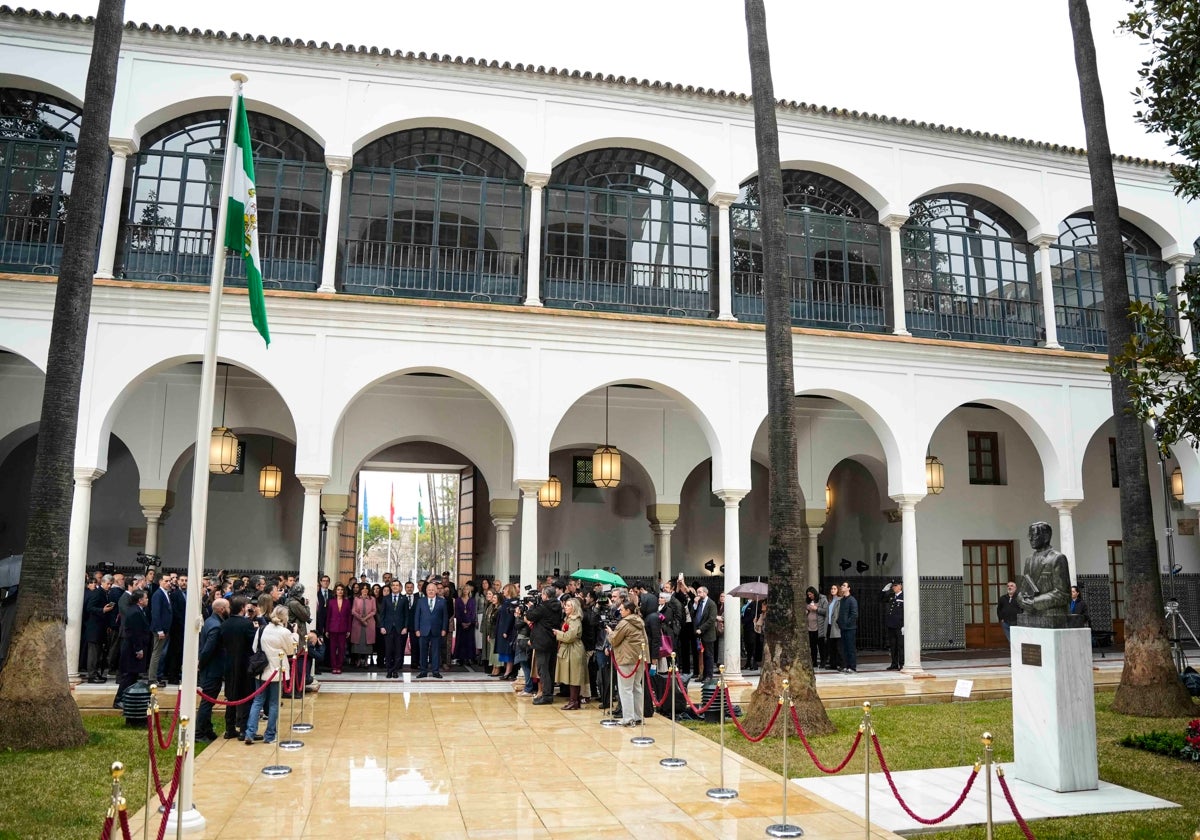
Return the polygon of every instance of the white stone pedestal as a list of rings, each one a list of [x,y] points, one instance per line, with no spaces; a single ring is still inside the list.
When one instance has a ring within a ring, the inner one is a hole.
[[[1090,632],[1087,628],[1051,629],[1014,626],[1011,630],[1013,717],[1015,766],[1012,774],[1015,778],[1058,792],[1094,790],[1098,787],[1098,767]]]

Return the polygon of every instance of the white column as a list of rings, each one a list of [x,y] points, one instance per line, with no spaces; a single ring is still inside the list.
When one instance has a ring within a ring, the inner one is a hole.
[[[115,257],[122,214],[122,197],[128,156],[137,152],[137,146],[132,140],[121,138],[110,138],[109,143],[112,154],[105,206],[99,256],[95,277],[99,279],[112,279],[114,274]]]
[[[666,523],[661,522],[651,525],[655,555],[655,569],[660,581],[664,582],[671,579],[671,535],[675,527],[675,523]]]
[[[729,321],[737,320],[732,311],[732,242],[730,208],[738,196],[731,193],[715,193],[710,196],[710,202],[718,208],[718,242],[719,262],[718,285],[718,320]]]
[[[321,491],[330,477],[322,475],[296,475],[305,490],[302,513],[301,536],[298,582],[302,583],[308,592],[315,592],[318,586],[318,546],[320,538]]]
[[[819,554],[818,537],[824,531],[822,527],[809,526],[806,530],[808,560],[807,565],[807,577],[809,585],[821,592],[820,579]]]
[[[892,291],[893,321],[893,335],[910,335],[906,323],[901,230],[908,217],[904,215],[892,214],[881,219],[881,223],[888,228],[890,239],[890,268]]]
[[[1077,581],[1077,565],[1073,524],[1073,509],[1081,503],[1082,499],[1062,499],[1049,502],[1058,511],[1057,543],[1059,550],[1067,557],[1070,582],[1074,585]]]
[[[537,568],[538,546],[537,519],[538,513],[537,494],[545,479],[520,480],[516,482],[521,491],[520,517],[521,521],[521,546],[519,572],[521,588],[537,585]]]
[[[511,527],[515,521],[515,517],[493,516],[492,521],[495,529],[496,537],[495,550],[496,554],[495,567],[495,577],[502,587],[510,582],[511,570]]]
[[[1042,235],[1036,237],[1030,241],[1039,249],[1039,284],[1041,288],[1041,295],[1045,333],[1045,341],[1044,346],[1048,349],[1061,349],[1062,345],[1058,342],[1055,303],[1051,267],[1050,246],[1057,241],[1057,236]]]
[[[925,496],[914,494],[893,496],[901,510],[902,540],[902,578],[905,602],[904,609],[904,647],[905,663],[903,672],[915,676],[924,674],[921,662],[921,633],[920,582],[915,505]]]
[[[337,257],[340,233],[342,190],[343,176],[351,167],[352,159],[348,157],[327,155],[326,164],[331,173],[322,265],[321,282],[317,292],[332,294],[336,292],[335,282]]]
[[[1187,265],[1190,258],[1185,255],[1181,255],[1170,260],[1173,277],[1172,281],[1177,291],[1176,295],[1177,311],[1181,313],[1188,311],[1189,301],[1183,290],[1183,286],[1187,272]],[[1183,343],[1183,350],[1185,354],[1190,355],[1194,354],[1196,349],[1191,322],[1179,317],[1179,324],[1180,332]]]
[[[340,527],[345,517],[341,515],[325,513],[326,527],[324,561],[320,573],[334,578],[338,570],[340,559]]]
[[[158,549],[160,523],[163,517],[163,508],[143,507],[142,512],[146,519],[146,531],[144,552],[148,555],[158,555]]]
[[[723,489],[715,493],[724,502],[724,587],[726,592],[740,584],[740,502],[750,491]],[[723,656],[726,679],[741,680],[741,617],[740,599],[726,595],[725,609],[725,622]]]
[[[93,483],[105,474],[104,470],[88,467],[78,468],[74,468],[74,482],[68,550],[66,647],[66,659],[69,678],[77,677],[81,637],[83,601],[86,587],[88,542],[90,529],[92,490]]]
[[[538,308],[543,305],[540,296],[540,287],[542,251],[543,191],[549,180],[549,174],[526,172],[525,181],[530,190],[526,278],[526,294],[524,305]],[[522,585],[524,585],[524,575],[522,571]]]

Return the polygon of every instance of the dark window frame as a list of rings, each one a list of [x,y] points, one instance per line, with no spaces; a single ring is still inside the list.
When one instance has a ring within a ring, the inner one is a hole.
[[[969,483],[973,485],[995,486],[1004,485],[1000,461],[999,432],[967,430],[968,469]],[[991,475],[984,474],[985,464],[981,463],[983,454],[991,454]],[[978,444],[984,441],[989,442],[989,448],[985,449]]]

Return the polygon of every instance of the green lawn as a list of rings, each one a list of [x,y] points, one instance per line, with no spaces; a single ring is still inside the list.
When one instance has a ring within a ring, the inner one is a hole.
[[[112,762],[121,760],[126,769],[122,782],[130,817],[145,804],[148,766],[147,736],[145,728],[126,727],[122,716],[84,714],[84,723],[89,735],[89,742],[81,748],[69,750],[0,753],[0,834],[0,840],[82,840],[98,837],[110,800]],[[158,753],[159,772],[164,781],[170,777],[175,755],[173,748]],[[213,724],[218,732],[224,731],[223,715],[214,714]],[[140,822],[135,833],[140,836]]]
[[[1113,691],[1096,694],[1099,770],[1103,780],[1181,804],[1181,808],[1036,821],[1030,825],[1038,840],[1079,840],[1083,837],[1128,840],[1189,840],[1200,825],[1200,763],[1182,761],[1120,746],[1119,741],[1128,734],[1141,734],[1156,730],[1183,731],[1189,718],[1151,719],[1125,716],[1112,711]],[[1012,762],[1012,707],[1009,699],[948,704],[881,706],[871,716],[890,770],[901,770],[968,765],[983,754],[979,736],[986,730],[994,734],[994,757],[998,762]],[[839,763],[848,750],[863,713],[858,709],[831,709],[828,714],[839,730],[835,734],[811,739],[812,746],[826,767]],[[781,773],[781,750],[778,738],[751,745],[731,727],[726,732],[726,746],[755,761]],[[821,776],[797,740],[789,743],[789,777]],[[978,827],[921,835],[936,840],[977,840],[984,835]],[[1014,824],[996,827],[996,840],[1017,840],[1024,836]],[[694,723],[687,726],[716,741],[718,725]],[[842,773],[855,774],[864,771],[861,751]],[[872,755],[873,773],[879,768]]]

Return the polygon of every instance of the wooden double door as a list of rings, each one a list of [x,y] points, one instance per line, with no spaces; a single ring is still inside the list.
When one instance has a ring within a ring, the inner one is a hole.
[[[1007,647],[1007,642],[997,615],[997,606],[1000,596],[1005,594],[1007,582],[1015,579],[1015,543],[1011,541],[963,541],[963,566],[965,641],[968,648]]]

